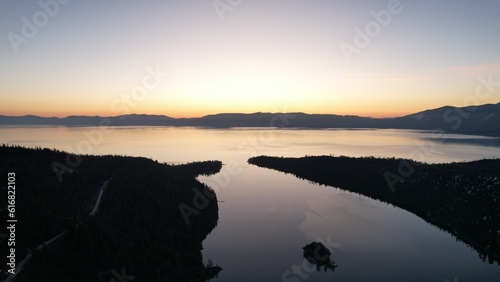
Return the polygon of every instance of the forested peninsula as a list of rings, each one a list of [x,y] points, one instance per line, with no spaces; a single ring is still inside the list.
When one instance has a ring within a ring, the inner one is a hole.
[[[491,159],[445,164],[427,164],[404,159],[365,157],[358,158],[341,156],[309,156],[298,158],[259,156],[247,160],[251,164],[292,174],[299,178],[361,194],[371,198],[389,203],[413,213],[430,223],[450,233],[476,250],[482,259],[500,264],[500,159]]]
[[[0,185],[4,195],[1,199],[1,215],[4,220],[10,212],[7,201],[7,190],[12,190],[12,185],[7,186],[7,174],[15,173],[15,196],[16,242],[15,249],[17,281],[158,281],[206,281],[217,275],[222,268],[209,261],[205,264],[201,253],[203,240],[216,226],[218,219],[218,207],[216,195],[212,189],[196,180],[196,176],[203,174],[207,175],[219,172],[223,164],[217,160],[174,166],[140,157],[76,155],[56,150],[0,145],[0,175],[6,179]],[[11,280],[13,275],[8,275],[6,256],[1,256],[2,279]],[[1,254],[9,253],[6,248]],[[2,243],[2,249],[8,245]]]

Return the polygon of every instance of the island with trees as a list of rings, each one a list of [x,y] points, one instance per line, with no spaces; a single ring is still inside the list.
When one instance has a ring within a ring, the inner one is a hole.
[[[209,161],[175,166],[140,157],[76,155],[61,151],[38,148],[27,148],[0,144],[0,175],[5,176],[9,173],[15,173],[16,259],[16,281],[157,281],[206,281],[216,276],[223,269],[210,260],[205,264],[201,253],[203,241],[216,226],[218,219],[217,197],[212,189],[196,180],[196,175],[217,173],[223,167],[220,161]],[[9,281],[14,280],[7,271],[6,256],[1,257],[2,280]],[[0,213],[5,220],[7,214],[7,197],[2,197]],[[1,182],[0,188],[6,196],[7,182]],[[8,246],[2,243],[2,248]]]
[[[337,266],[331,258],[331,251],[320,242],[311,242],[303,247],[303,257],[310,263],[316,266],[316,271],[320,272],[322,268],[325,272],[330,269],[333,273]]]
[[[403,159],[390,158],[331,156],[309,156],[298,158],[259,156],[248,159],[250,164],[292,174],[299,178],[361,194],[377,200],[383,201],[413,213],[430,223],[450,233],[476,250],[482,259],[500,264],[500,159],[487,159],[469,162],[460,162],[445,164],[429,164]]]

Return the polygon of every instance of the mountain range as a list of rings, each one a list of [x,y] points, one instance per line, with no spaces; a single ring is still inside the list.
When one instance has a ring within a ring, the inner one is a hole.
[[[222,128],[239,127],[264,127],[297,128],[369,128],[392,129],[436,130],[450,133],[471,134],[494,136],[500,136],[500,103],[496,104],[487,104],[476,106],[460,107],[446,106],[439,108],[427,110],[404,116],[392,118],[374,118],[349,115],[292,113],[265,113],[259,112],[250,114],[234,113],[227,113],[211,115],[195,118],[174,118],[163,115],[155,115],[133,114],[108,117],[92,116],[69,116],[64,118],[50,117],[41,117],[32,115],[20,116],[8,116],[0,115],[0,125],[45,125],[68,126],[98,126],[102,125],[119,126],[189,126]]]

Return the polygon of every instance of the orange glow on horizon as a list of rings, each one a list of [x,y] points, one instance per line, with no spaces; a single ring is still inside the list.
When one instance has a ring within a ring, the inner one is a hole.
[[[415,113],[426,109],[404,112],[372,111],[368,112],[347,110],[339,111],[322,111],[292,110],[289,109],[285,111],[281,110],[272,111],[260,110],[252,110],[242,111],[238,110],[230,111],[212,111],[200,110],[186,111],[182,110],[174,111],[131,111],[127,114],[163,115],[174,118],[196,118],[211,115],[226,113],[235,113],[250,114],[259,112],[272,113],[286,113],[299,112],[307,114],[321,114],[344,115],[377,118],[386,118],[399,117]],[[75,112],[67,110],[62,111],[33,110],[28,112],[14,109],[13,110],[0,112],[0,115],[11,116],[20,116],[33,115],[43,117],[51,117],[64,118],[70,116],[92,116],[109,117],[122,115],[121,113],[117,113],[101,111],[81,111]]]

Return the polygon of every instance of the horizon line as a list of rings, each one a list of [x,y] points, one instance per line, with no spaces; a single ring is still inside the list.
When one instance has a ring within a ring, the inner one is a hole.
[[[17,115],[8,115],[0,114],[0,116],[11,117],[27,117],[29,116],[43,118],[53,118],[62,119],[70,117],[88,117],[111,118],[136,115],[139,116],[159,116],[166,117],[174,119],[189,119],[202,118],[210,116],[222,115],[237,114],[243,115],[264,114],[294,114],[317,115],[327,115],[340,116],[349,117],[347,116],[356,117],[378,119],[397,118],[419,113],[426,111],[449,107],[456,108],[464,108],[481,106],[490,105],[496,105],[500,104],[500,102],[496,103],[498,104],[490,103],[478,105],[458,106],[443,105],[443,106],[434,108],[430,108],[408,113],[397,115],[373,117],[375,116],[365,116],[354,114],[346,114],[324,113],[311,113],[298,111],[288,112],[263,112],[259,111],[253,112],[223,112],[208,114],[200,116],[184,117],[175,117],[163,114],[159,114],[135,113],[116,115],[96,115],[74,114],[69,115],[65,116],[47,116],[31,114]]]

